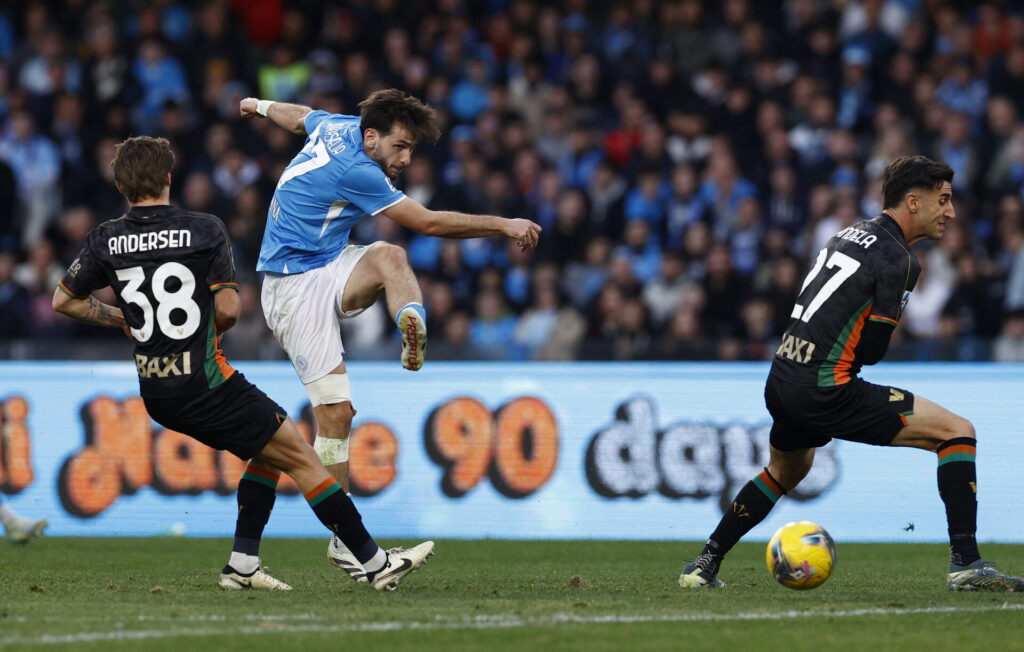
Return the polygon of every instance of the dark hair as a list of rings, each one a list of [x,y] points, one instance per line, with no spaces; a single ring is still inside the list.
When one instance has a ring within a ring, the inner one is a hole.
[[[398,89],[391,88],[375,91],[359,104],[361,123],[361,129],[364,134],[367,129],[375,129],[381,136],[388,135],[396,121],[410,131],[418,143],[436,143],[440,136],[440,131],[437,125],[437,117],[434,109],[412,96]]]
[[[941,186],[943,182],[951,182],[954,174],[952,168],[943,162],[935,161],[923,156],[902,156],[888,165],[884,172],[883,179],[883,208],[895,208],[910,190],[917,188],[936,189]]]
[[[147,136],[140,136],[127,139],[116,145],[116,152],[110,164],[114,174],[114,179],[122,193],[131,204],[147,198],[159,198],[167,184],[167,176],[172,170],[174,163],[174,155],[168,140],[164,138],[155,138]]]

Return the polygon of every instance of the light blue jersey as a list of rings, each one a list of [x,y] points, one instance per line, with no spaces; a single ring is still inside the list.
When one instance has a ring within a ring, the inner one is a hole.
[[[348,243],[350,229],[367,215],[374,215],[403,199],[405,195],[394,187],[379,165],[367,156],[363,148],[359,117],[313,111],[305,117],[305,129],[309,135],[305,145],[281,175],[270,205],[257,270],[289,274],[299,273],[320,267],[335,259]]]

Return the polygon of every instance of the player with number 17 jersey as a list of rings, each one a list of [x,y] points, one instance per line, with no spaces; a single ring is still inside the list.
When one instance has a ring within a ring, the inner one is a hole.
[[[862,365],[877,363],[884,355],[890,337],[920,273],[920,266],[896,220],[885,214],[852,225],[834,235],[818,255],[803,284],[791,314],[791,320],[773,360],[765,389],[765,401],[773,420],[770,442],[779,451],[826,445],[833,437],[877,445],[888,445],[913,413],[914,395],[907,390],[869,383],[857,377]]]
[[[221,385],[235,373],[218,347],[218,334],[215,327],[214,293],[225,288],[237,289],[230,245],[224,224],[215,216],[163,205],[133,207],[121,217],[105,222],[91,232],[80,253],[59,285],[60,290],[72,298],[85,299],[93,291],[110,285],[114,290],[134,339],[134,356],[140,380],[140,393],[143,398],[163,398],[198,395]]]
[[[874,321],[896,326],[920,273],[920,265],[905,239],[901,229],[891,217],[883,213],[877,217],[859,222],[837,233],[819,253],[803,284],[791,314],[791,320],[773,360],[771,375],[788,383],[808,386],[829,387],[846,384],[856,376],[863,362],[858,351],[864,324]]]
[[[322,267],[335,260],[348,244],[350,231],[365,216],[378,214],[406,197],[395,187],[379,165],[364,152],[360,117],[335,114],[315,109],[304,118],[304,125],[309,136],[303,149],[295,156],[278,181],[269,209],[257,271],[284,274],[295,274]]]

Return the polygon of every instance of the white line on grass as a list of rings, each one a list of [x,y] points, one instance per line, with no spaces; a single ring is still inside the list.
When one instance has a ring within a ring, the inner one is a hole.
[[[396,621],[343,624],[310,624],[290,625],[280,621],[294,619],[287,615],[255,616],[266,622],[243,628],[204,628],[164,630],[120,630],[105,632],[84,632],[68,634],[45,634],[34,637],[15,636],[0,638],[0,646],[35,644],[65,644],[100,641],[145,640],[179,637],[230,636],[276,633],[304,633],[381,632],[427,630],[460,630],[541,627],[568,624],[578,625],[607,624],[792,620],[807,617],[847,618],[869,616],[895,616],[1006,611],[1024,611],[1024,603],[1004,603],[995,606],[898,608],[869,608],[832,611],[824,610],[791,610],[776,612],[753,612],[734,614],[710,614],[706,613],[676,614],[658,616],[628,615],[581,616],[565,613],[539,618],[524,618],[514,615],[483,615],[471,618],[455,619],[439,618],[433,621],[406,622]],[[209,620],[227,621],[218,616],[209,616]]]

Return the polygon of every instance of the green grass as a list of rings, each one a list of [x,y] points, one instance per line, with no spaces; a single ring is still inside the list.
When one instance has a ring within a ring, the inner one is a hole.
[[[230,592],[218,590],[215,580],[231,546],[227,539],[155,539],[44,538],[24,547],[0,546],[0,649],[151,650],[489,650],[771,650],[1024,650],[1024,594],[951,594],[944,589],[945,545],[839,545],[839,563],[833,576],[823,587],[807,592],[790,591],[774,583],[765,569],[763,543],[739,544],[720,575],[730,585],[722,591],[684,591],[675,584],[684,556],[698,553],[700,544],[671,542],[577,542],[439,541],[436,556],[392,593],[378,593],[354,583],[325,563],[326,540],[266,540],[261,554],[274,575],[295,586],[292,593]],[[1008,571],[1024,574],[1024,546],[986,545],[981,550]]]

